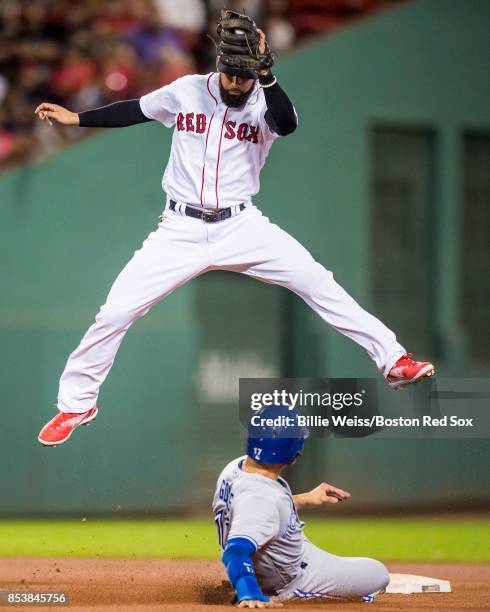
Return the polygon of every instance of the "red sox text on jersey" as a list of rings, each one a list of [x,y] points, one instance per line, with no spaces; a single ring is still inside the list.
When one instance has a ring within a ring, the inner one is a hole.
[[[225,128],[224,138],[231,139],[236,138],[240,141],[247,141],[258,145],[258,127],[245,123],[241,123],[237,126],[237,121],[226,121]],[[198,134],[205,134],[208,118],[202,113],[179,113],[177,116],[176,126],[178,131],[196,132]]]

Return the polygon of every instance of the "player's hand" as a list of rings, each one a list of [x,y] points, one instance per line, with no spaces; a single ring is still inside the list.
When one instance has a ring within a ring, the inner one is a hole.
[[[295,502],[298,507],[316,507],[328,503],[338,503],[350,498],[351,494],[343,490],[326,483],[322,483],[311,491],[295,497]]]
[[[247,609],[256,608],[278,608],[283,606],[283,604],[279,602],[271,601],[249,600],[243,600],[235,607],[242,608],[249,608]]]
[[[263,30],[257,28],[257,32],[259,33],[260,38],[258,48],[258,52],[263,55],[266,51],[266,36]]]
[[[59,105],[45,102],[44,102],[36,108],[35,113],[41,121],[47,120],[51,126],[53,125],[53,121],[61,125],[72,126],[79,126],[79,117],[77,113],[74,113]]]
[[[261,54],[265,54],[267,49],[266,40],[266,36],[263,30],[257,28],[257,32],[259,33],[260,38],[258,48],[258,53]],[[268,74],[271,70],[267,68],[264,69],[259,71],[260,76],[264,76]]]

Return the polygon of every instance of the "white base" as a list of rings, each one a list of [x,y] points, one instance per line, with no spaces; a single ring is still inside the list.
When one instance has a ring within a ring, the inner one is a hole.
[[[385,591],[386,593],[397,594],[425,593],[444,592],[451,592],[451,586],[449,581],[421,576],[406,574],[390,574],[390,581]]]

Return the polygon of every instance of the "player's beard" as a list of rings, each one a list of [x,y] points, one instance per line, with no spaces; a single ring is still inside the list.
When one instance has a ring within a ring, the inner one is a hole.
[[[223,102],[226,106],[237,108],[242,106],[246,103],[252,92],[254,88],[253,83],[250,88],[247,92],[243,92],[239,94],[232,94],[227,91],[223,86],[220,79],[219,84],[221,98]]]

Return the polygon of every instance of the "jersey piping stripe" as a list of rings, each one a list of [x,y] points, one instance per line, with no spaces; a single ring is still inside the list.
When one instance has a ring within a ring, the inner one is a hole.
[[[218,105],[218,101],[211,91],[209,86],[209,82],[212,76],[213,76],[217,73],[214,72],[210,74],[207,80],[207,88],[209,93],[214,100],[216,104],[217,105]]]
[[[210,119],[206,136],[205,147],[203,162],[202,173],[201,191],[200,196],[200,202],[201,208],[203,205],[203,190],[204,186],[205,168],[206,155],[207,151],[208,140],[209,134],[214,116],[214,111]]]
[[[222,122],[218,151],[218,155],[216,167],[216,178],[215,182],[216,200],[216,208],[220,207],[219,206],[218,190],[219,168],[220,157],[222,138],[223,134],[223,130],[225,122],[229,108],[227,106]]]
[[[203,160],[202,177],[200,198],[200,202],[201,208],[203,205],[203,194],[205,171],[205,164],[207,149],[209,135],[211,127],[215,112],[214,111],[209,122],[207,133],[206,135],[205,148]],[[209,86],[209,82],[211,78],[216,73],[212,72],[209,76],[206,83],[208,91],[210,95],[214,100],[217,106],[218,102],[216,98],[212,93]]]
[[[235,535],[227,540],[227,547],[233,540],[237,539],[242,538],[247,540],[251,542],[255,548],[255,551],[259,550],[258,549],[258,545],[256,541],[252,538],[250,536],[242,535]]]
[[[344,600],[344,598],[320,592],[306,592],[299,589],[296,589],[293,593],[296,597],[309,599],[310,598],[321,598],[337,600]]]

